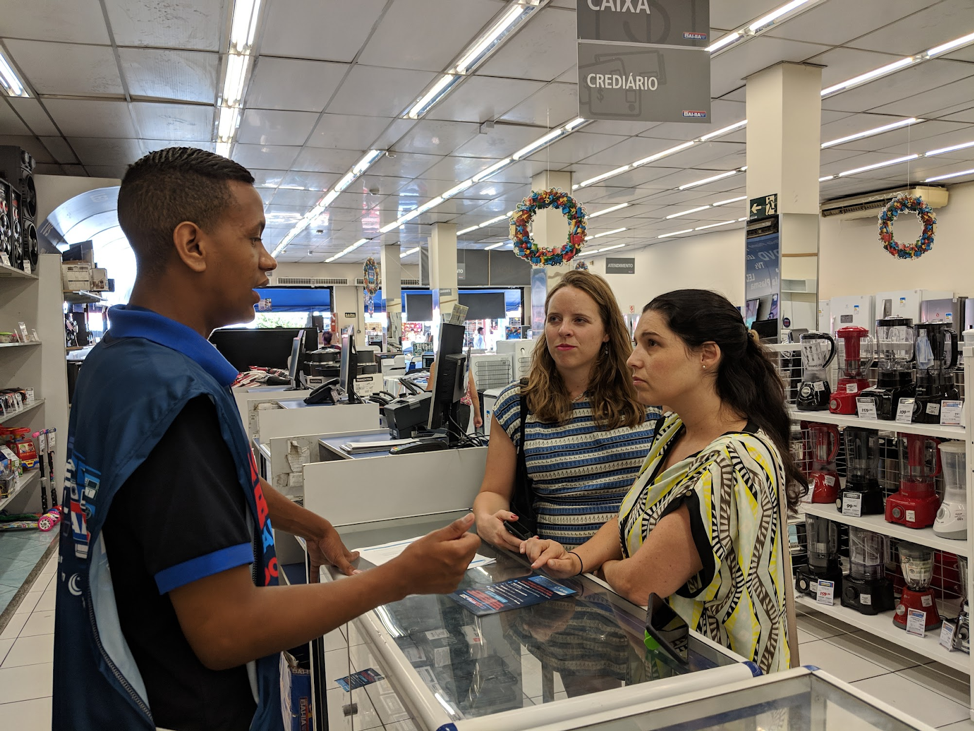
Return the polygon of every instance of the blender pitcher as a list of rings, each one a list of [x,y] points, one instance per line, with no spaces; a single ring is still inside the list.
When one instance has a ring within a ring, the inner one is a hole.
[[[911,528],[925,528],[934,525],[940,504],[935,484],[935,477],[941,473],[941,465],[938,449],[939,440],[928,436],[912,434],[899,434],[898,444],[900,477],[900,486],[898,491],[886,499],[885,519],[889,522],[901,524]]]
[[[906,629],[910,609],[919,610],[925,613],[925,630],[937,628],[941,623],[933,591],[930,587],[933,578],[934,552],[932,548],[904,542],[899,544],[899,551],[901,568],[906,584],[904,588],[894,616],[894,624]]]
[[[887,537],[858,527],[849,527],[849,538],[850,574],[843,578],[841,604],[867,615],[874,615],[880,612],[894,609],[893,585],[886,579],[885,570],[887,547]]]
[[[966,447],[962,441],[949,441],[939,444],[945,489],[943,500],[937,513],[933,528],[934,532],[941,537],[965,541],[967,537],[966,472]]]
[[[890,420],[895,419],[901,398],[912,398],[915,394],[915,387],[913,375],[914,343],[915,335],[912,319],[903,317],[887,317],[877,321],[877,350],[878,366],[877,383],[875,387],[865,389],[859,396],[873,401],[879,419]]]
[[[806,531],[808,564],[796,568],[796,590],[813,598],[817,597],[819,579],[834,581],[836,588],[841,586],[842,574],[838,559],[838,531],[835,523],[824,518],[812,515],[806,515]]]
[[[963,599],[960,612],[955,621],[954,649],[970,654],[969,606],[968,591],[968,560],[966,556],[957,555],[958,567],[961,584],[961,592]]]
[[[811,460],[811,467],[807,474],[809,485],[809,491],[806,496],[806,501],[813,503],[833,503],[837,500],[839,488],[839,478],[835,464],[840,445],[840,436],[837,426],[829,424],[811,423],[808,427],[808,436]]]
[[[828,409],[831,395],[831,391],[826,372],[826,368],[834,358],[836,353],[835,339],[825,333],[804,333],[800,338],[803,377],[797,393],[796,406],[801,411],[819,411]]]
[[[884,511],[883,493],[879,481],[879,434],[874,430],[857,427],[847,427],[844,432],[847,467],[846,482],[837,499],[836,506],[840,513],[857,517],[865,515],[881,515]]]
[[[953,379],[953,370],[958,362],[958,346],[956,333],[950,328],[948,323],[922,323],[916,326],[915,352],[917,369],[916,390],[912,422],[940,424],[941,402],[946,399],[956,400],[960,396]]]
[[[830,412],[840,414],[857,414],[857,398],[862,391],[870,386],[866,373],[872,360],[872,341],[868,336],[869,330],[858,326],[847,326],[838,329],[836,333],[837,339],[842,341],[842,357],[839,362],[839,375],[836,391],[831,395],[829,407]]]

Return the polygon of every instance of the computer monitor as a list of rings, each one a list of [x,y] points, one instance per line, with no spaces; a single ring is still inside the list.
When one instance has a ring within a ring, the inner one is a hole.
[[[213,331],[208,339],[226,359],[240,372],[249,370],[252,366],[274,368],[289,370],[288,359],[292,349],[294,339],[300,332],[304,332],[304,352],[312,352],[318,349],[318,330],[314,328],[222,328]]]
[[[768,315],[768,319],[778,319],[779,315],[779,293],[774,293],[771,297],[771,301],[770,310]]]
[[[348,403],[358,403],[354,385],[357,369],[357,355],[354,337],[354,326],[350,326],[342,332],[342,346],[339,373],[339,386],[346,394],[344,401]]]
[[[748,299],[745,304],[744,317],[745,324],[749,329],[757,318],[760,301],[760,298]]]
[[[432,431],[446,427],[450,443],[455,444],[460,438],[463,431],[458,422],[458,406],[466,388],[466,367],[467,358],[463,353],[464,326],[442,323],[441,327],[435,372],[431,373],[433,398],[427,428]]]
[[[292,342],[292,347],[288,367],[291,386],[296,389],[300,386],[299,380],[300,368],[300,364],[304,351],[303,345],[304,341],[304,332],[302,329],[294,338]]]

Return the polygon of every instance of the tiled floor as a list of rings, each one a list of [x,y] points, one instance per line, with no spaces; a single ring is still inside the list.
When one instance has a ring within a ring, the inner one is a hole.
[[[0,615],[4,611],[15,595],[56,538],[57,532],[45,533],[35,530],[29,531],[10,531],[0,532]]]
[[[799,619],[800,662],[814,665],[933,726],[954,731],[974,731],[969,714],[969,688],[967,676],[811,610],[804,610]],[[19,731],[47,731],[51,726],[50,698],[52,691],[55,571],[56,556],[46,565],[0,637],[0,726]],[[353,692],[354,699],[337,687],[328,690],[328,709],[331,730],[352,731],[352,717],[344,715],[342,707],[355,700],[354,730],[385,729],[389,731],[413,731],[415,727],[386,680]],[[357,671],[373,664],[356,631],[343,629],[326,636],[326,667],[341,667],[350,661]],[[540,690],[525,688],[525,706],[539,701]],[[565,695],[556,673],[554,690],[556,699]]]

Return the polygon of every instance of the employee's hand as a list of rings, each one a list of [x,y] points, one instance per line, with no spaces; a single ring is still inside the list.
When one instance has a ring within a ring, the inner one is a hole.
[[[471,513],[443,528],[432,532],[411,544],[395,561],[410,594],[447,594],[456,590],[481,542],[477,535],[468,532],[474,522]]]
[[[578,558],[569,554],[559,542],[552,540],[542,540],[537,537],[521,543],[519,550],[531,561],[531,569],[544,569],[546,573],[555,578],[568,578],[577,575],[580,569]]]
[[[508,532],[504,526],[505,521],[517,521],[517,516],[508,510],[500,510],[492,514],[486,513],[477,515],[477,532],[480,537],[495,546],[513,551],[519,551],[521,540]]]
[[[474,425],[476,429],[480,429],[483,425],[483,420],[480,414],[474,414]]]
[[[326,529],[324,535],[316,540],[307,539],[307,548],[311,564],[311,583],[319,583],[319,567],[326,565],[334,566],[345,575],[351,575],[358,572],[350,563],[359,557],[359,552],[352,552],[348,551],[335,529],[330,524]]]

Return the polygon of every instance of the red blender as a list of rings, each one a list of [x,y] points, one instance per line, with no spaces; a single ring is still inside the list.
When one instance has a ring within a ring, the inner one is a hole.
[[[933,591],[930,587],[933,577],[934,549],[905,542],[899,544],[899,552],[901,568],[906,584],[896,608],[893,619],[894,625],[906,629],[909,610],[919,610],[925,613],[925,630],[936,629],[941,623]]]
[[[837,339],[842,341],[844,357],[840,360],[837,388],[831,395],[828,411],[839,414],[857,414],[857,398],[862,391],[871,387],[865,373],[872,361],[871,340],[868,336],[869,330],[858,326],[847,326],[837,329],[836,334]]]
[[[940,503],[935,483],[935,477],[941,473],[941,465],[938,448],[939,441],[931,437],[912,434],[902,435],[898,436],[898,443],[900,474],[900,489],[894,494],[889,496],[886,501],[885,514],[886,521],[900,524],[913,528],[924,528],[932,526],[936,519]]]
[[[818,503],[836,503],[840,485],[835,463],[840,445],[840,436],[837,426],[829,424],[813,423],[807,425],[811,466],[806,474],[810,488],[805,502]]]

